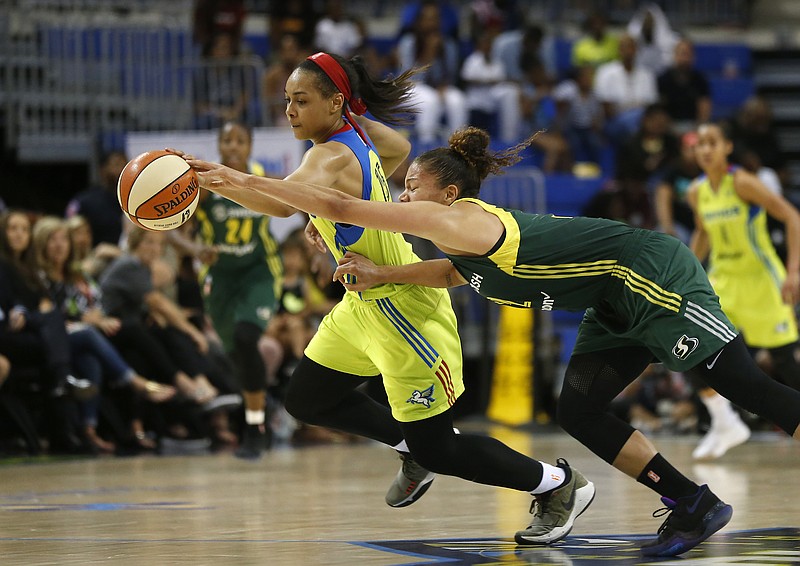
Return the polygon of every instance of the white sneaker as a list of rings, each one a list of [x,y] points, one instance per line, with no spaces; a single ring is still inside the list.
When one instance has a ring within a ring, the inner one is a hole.
[[[734,420],[730,420],[723,426],[712,427],[693,452],[692,457],[697,460],[710,459],[716,459],[724,455],[728,450],[745,442],[749,439],[751,432],[750,428],[738,417]]]
[[[709,458],[712,448],[716,443],[716,428],[711,427],[702,438],[697,446],[692,453],[693,459],[702,460]]]

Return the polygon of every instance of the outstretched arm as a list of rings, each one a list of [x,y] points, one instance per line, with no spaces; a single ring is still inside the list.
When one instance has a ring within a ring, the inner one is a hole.
[[[231,194],[247,193],[245,197],[234,196],[228,197],[241,203],[245,200],[258,207],[258,198],[276,199],[290,206],[335,222],[347,223],[374,229],[412,234],[433,241],[437,246],[474,254],[483,254],[488,249],[480,234],[463,229],[470,223],[465,217],[465,207],[450,206],[428,201],[420,201],[405,203],[392,203],[362,200],[338,190],[306,182],[271,179],[244,174],[218,164],[192,159],[186,159],[197,172],[202,187],[224,195]]]
[[[270,198],[265,195],[260,196],[246,193],[235,189],[233,185],[223,185],[216,187],[212,191],[253,211],[275,217],[288,217],[298,211],[296,209],[278,200]],[[182,157],[191,163],[192,157],[179,150],[171,148],[166,148],[167,151],[174,153]],[[237,173],[241,176],[245,177],[249,174],[240,172],[230,169],[231,173]],[[200,197],[204,199],[202,191]],[[221,164],[217,167],[224,167]],[[209,189],[211,187],[202,187]]]
[[[461,276],[449,260],[443,259],[427,260],[410,264],[395,266],[386,265],[378,266],[365,257],[348,251],[338,262],[338,266],[333,276],[333,280],[341,282],[348,291],[362,291],[383,283],[401,283],[421,285],[426,287],[447,288],[466,284],[466,280]]]

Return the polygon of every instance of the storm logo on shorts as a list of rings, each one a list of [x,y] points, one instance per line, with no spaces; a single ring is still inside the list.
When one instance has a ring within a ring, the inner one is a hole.
[[[430,387],[422,391],[418,390],[414,391],[409,399],[407,399],[407,403],[418,404],[424,405],[426,408],[430,408],[432,402],[435,402],[435,398],[432,397],[434,389],[433,383]]]
[[[682,360],[687,358],[697,347],[699,344],[699,339],[693,337],[689,337],[684,334],[677,342],[673,348],[672,353],[677,358]]]

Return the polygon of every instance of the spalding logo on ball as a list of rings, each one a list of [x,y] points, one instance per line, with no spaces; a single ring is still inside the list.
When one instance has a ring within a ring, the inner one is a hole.
[[[181,157],[163,150],[146,152],[129,161],[120,175],[117,186],[117,196],[122,209],[134,224],[149,230],[160,231],[173,229],[183,224],[192,216],[198,205],[199,181],[195,172]]]

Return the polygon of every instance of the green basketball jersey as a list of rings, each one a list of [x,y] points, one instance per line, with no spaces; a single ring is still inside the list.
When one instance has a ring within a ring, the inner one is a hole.
[[[208,270],[215,277],[224,273],[234,273],[261,265],[265,266],[276,281],[282,276],[282,265],[277,242],[270,232],[270,217],[253,211],[214,193],[209,193],[197,210],[201,237],[205,244],[217,247],[218,259]],[[253,174],[263,175],[263,168],[256,163],[251,163],[250,169]]]
[[[640,240],[634,236],[642,231],[616,221],[581,217],[565,217],[526,213],[516,210],[506,210],[475,199],[460,199],[477,204],[500,219],[505,227],[505,236],[486,256],[476,257],[448,255],[449,259],[474,290],[496,303],[526,308],[580,311],[597,304],[607,295],[609,283],[616,278],[630,281],[630,269],[626,267],[628,255],[638,253],[638,247],[630,245]]]
[[[378,265],[402,265],[420,261],[401,234],[365,228],[353,225],[332,222],[323,218],[311,216],[313,222],[329,249],[337,260],[349,251],[365,256]],[[338,141],[351,149],[361,165],[362,175],[362,199],[391,203],[391,196],[379,156],[349,125],[332,136],[327,141]],[[350,292],[360,298],[366,300],[391,296],[406,286],[401,284],[390,283],[376,286],[362,292]]]

